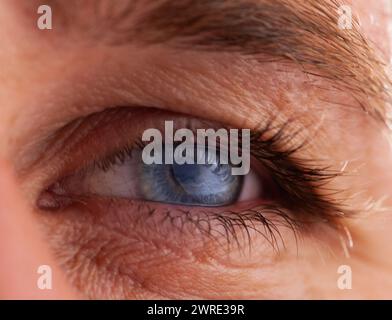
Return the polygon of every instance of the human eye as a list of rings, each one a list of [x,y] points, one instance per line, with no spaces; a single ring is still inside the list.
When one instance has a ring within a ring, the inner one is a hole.
[[[234,129],[227,125],[183,114],[134,108],[116,108],[85,117],[67,125],[57,132],[55,140],[66,141],[50,161],[58,164],[36,202],[45,220],[54,234],[66,234],[55,246],[66,269],[81,291],[88,291],[89,295],[122,296],[119,290],[129,290],[125,297],[177,297],[185,292],[194,297],[208,297],[212,294],[220,295],[226,284],[245,268],[276,259],[283,252],[293,254],[298,250],[298,238],[313,236],[313,229],[318,231],[317,237],[323,238],[339,229],[337,217],[345,212],[325,191],[327,182],[337,176],[336,172],[299,156],[305,144],[290,123],[277,124],[276,119],[270,118],[249,133],[249,146],[243,146],[240,133],[235,140],[241,154],[250,153],[250,166],[245,175],[234,175],[232,170],[240,164],[222,160],[219,155],[226,150],[229,155],[230,143],[225,144],[225,139],[217,139],[216,148],[209,148],[208,144],[184,144],[191,152],[192,163],[165,162],[176,153],[181,141],[170,144],[163,138],[161,150],[153,155],[162,158],[160,163],[145,163],[143,153],[149,142],[142,138],[144,130],[155,128],[164,135],[166,122],[174,123],[174,130],[186,128],[196,136],[197,130],[213,129],[216,133],[220,128]],[[87,264],[94,274],[98,288],[114,281],[121,286],[100,293],[81,284],[85,280],[81,274]],[[217,286],[216,292],[204,292],[202,288],[214,272],[206,272],[205,268],[222,272],[226,280]],[[186,280],[192,271],[195,293]],[[176,275],[176,283],[169,282]]]
[[[191,129],[178,129],[187,130],[185,135],[180,138],[181,142],[173,142],[173,121],[165,121],[164,132],[169,135],[163,143],[161,134],[158,130],[159,141],[146,142],[145,138],[135,140],[130,144],[99,161],[95,161],[75,174],[65,178],[60,182],[49,188],[53,196],[64,194],[68,196],[89,195],[151,201],[172,204],[198,206],[227,206],[239,201],[257,198],[261,190],[257,173],[253,170],[249,171],[250,159],[238,158],[238,152],[229,147],[228,142],[229,138],[227,129],[206,129],[211,131],[207,134],[205,129],[193,129],[198,136],[194,137]],[[235,131],[236,135],[230,132],[230,138],[237,140],[230,145],[238,149],[238,143],[239,137],[237,129],[229,129]],[[192,118],[189,124],[193,127],[198,125],[202,127],[207,124]],[[250,135],[248,129],[246,133],[248,140],[246,147],[249,152]],[[239,161],[244,162],[242,168],[238,168]],[[183,118],[177,119],[177,123],[185,122]],[[237,164],[228,160],[230,155]],[[160,119],[156,119],[157,125],[161,125]],[[153,148],[146,152],[147,147]],[[217,147],[217,140],[221,142]],[[240,151],[245,154],[244,148]],[[266,198],[268,193],[264,192]]]

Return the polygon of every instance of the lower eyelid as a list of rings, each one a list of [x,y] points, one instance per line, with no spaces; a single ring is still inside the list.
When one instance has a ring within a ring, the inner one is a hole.
[[[109,282],[111,286],[115,278],[121,288],[132,294],[141,289],[148,297],[149,285],[141,287],[140,283],[148,284],[150,279],[155,279],[154,287],[162,292],[184,292],[189,285],[189,272],[202,287],[208,282],[218,286],[216,294],[224,292],[223,277],[230,281],[239,281],[239,276],[259,270],[269,273],[283,257],[276,254],[276,249],[260,234],[249,230],[252,238],[252,250],[249,246],[246,232],[237,232],[237,239],[233,238],[228,242],[225,234],[216,232],[213,236],[208,236],[191,229],[191,223],[184,229],[179,221],[172,223],[169,218],[164,219],[161,211],[154,212],[148,219],[149,210],[154,208],[154,204],[140,204],[136,202],[101,200],[93,200],[90,205],[88,200],[82,205],[63,212],[59,215],[45,216],[49,223],[49,235],[57,235],[53,241],[61,241],[52,245],[60,260],[72,279],[81,283],[87,283],[92,271],[96,278],[92,283],[103,291],[96,293],[101,298]],[[286,242],[286,249],[293,248],[290,252],[295,253],[295,241],[293,233],[282,229],[281,233]],[[214,283],[214,278],[211,273],[212,269],[223,278],[218,283]],[[132,215],[138,206],[143,206],[137,215]],[[170,281],[174,275],[178,281]],[[249,292],[244,287],[244,296]],[[107,215],[108,209],[113,214]]]
[[[263,246],[267,245],[275,250],[285,246],[281,233],[290,233],[290,237],[297,230],[293,219],[289,218],[289,214],[275,208],[270,203],[259,200],[246,201],[225,207],[192,207],[134,200],[116,199],[94,196],[73,199],[73,204],[64,212],[75,211],[81,211],[93,218],[95,222],[99,221],[107,228],[119,228],[120,233],[127,234],[128,230],[145,232],[153,238],[159,237],[165,239],[171,238],[174,243],[191,242],[198,242],[202,243],[209,239],[216,241],[220,245],[234,244],[236,248],[241,247],[241,250],[249,246],[256,240],[262,238]],[[281,217],[283,212],[285,216]]]

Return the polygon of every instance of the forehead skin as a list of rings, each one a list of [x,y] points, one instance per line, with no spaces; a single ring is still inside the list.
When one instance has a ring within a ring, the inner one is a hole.
[[[273,64],[255,68],[251,62],[245,62],[237,55],[234,60],[230,54],[208,53],[174,53],[163,44],[150,48],[138,47],[114,48],[91,44],[87,46],[75,42],[66,50],[55,50],[69,39],[66,34],[55,39],[32,33],[28,26],[29,10],[21,10],[15,0],[1,0],[0,5],[0,63],[2,70],[0,74],[0,103],[1,107],[0,128],[0,157],[10,160],[17,169],[30,156],[21,152],[55,127],[87,112],[102,110],[110,104],[125,104],[130,101],[143,105],[160,105],[174,111],[189,111],[187,100],[194,100],[198,107],[191,112],[195,117],[208,114],[211,119],[232,122],[238,125],[252,126],[260,120],[255,112],[258,101],[262,100],[288,114],[298,111],[311,114],[315,113],[312,102],[317,101],[322,92],[308,87],[307,78],[291,65],[286,74],[272,81],[268,75],[275,74],[278,67]],[[331,106],[346,103],[348,96],[344,92],[338,94],[334,103],[319,104],[318,111],[324,110],[324,118],[335,124],[324,128],[330,139],[329,157],[340,160],[350,159],[350,154],[361,157],[364,163],[353,183],[353,188],[366,186],[366,198],[376,199],[391,196],[392,184],[391,164],[392,158],[385,136],[380,127],[369,124],[368,118],[360,113],[351,114]],[[392,277],[390,273],[392,262],[392,248],[389,230],[392,226],[391,219],[387,212],[363,221],[354,221],[353,232],[366,235],[366,242],[359,239],[349,262],[355,269],[357,292],[338,292],[330,286],[335,284],[336,268],[315,263],[313,268],[318,281],[325,282],[325,292],[318,291],[307,293],[316,297],[384,297],[392,294]],[[358,12],[363,33],[381,52],[386,62],[391,61],[392,36],[388,23],[392,18],[387,8],[387,1],[352,0],[352,7]],[[283,94],[279,88],[270,89],[273,83],[278,83],[293,94],[286,95],[287,105],[274,98]],[[175,75],[181,80],[180,90],[173,90]],[[244,286],[254,281],[247,275],[244,279]],[[159,96],[161,92],[170,93],[170,100]],[[181,68],[179,73],[166,64]],[[291,278],[291,272],[286,272],[287,283]],[[368,282],[370,272],[372,272],[372,284]],[[255,285],[260,285],[256,276]],[[210,86],[214,88],[214,92],[209,91]],[[115,71],[117,75],[107,75]],[[273,291],[273,287],[265,291]]]

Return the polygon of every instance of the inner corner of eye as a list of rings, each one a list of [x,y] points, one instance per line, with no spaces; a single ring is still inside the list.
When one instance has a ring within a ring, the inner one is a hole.
[[[71,199],[65,195],[65,191],[60,187],[59,183],[55,183],[48,188],[44,190],[40,193],[36,202],[36,206],[41,210],[50,211],[54,211],[66,206],[72,203]]]

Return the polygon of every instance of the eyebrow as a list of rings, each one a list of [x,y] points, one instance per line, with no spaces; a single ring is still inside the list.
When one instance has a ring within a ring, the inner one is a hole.
[[[166,0],[153,1],[147,4],[144,0],[123,0],[116,10],[110,6],[99,6],[106,1],[96,0],[94,11],[101,27],[93,26],[94,38],[101,41],[107,41],[113,45],[124,45],[135,42],[145,45],[163,43],[169,46],[186,50],[198,50],[239,53],[256,59],[262,63],[279,60],[291,61],[296,64],[307,74],[319,76],[330,81],[335,89],[348,91],[365,112],[386,123],[391,100],[391,82],[386,72],[386,67],[376,52],[362,33],[357,19],[353,16],[352,29],[340,29],[338,9],[340,5],[338,0],[305,0],[301,1],[291,0],[185,0],[178,1]],[[64,9],[64,2],[53,0]],[[58,10],[70,14],[75,10]]]

